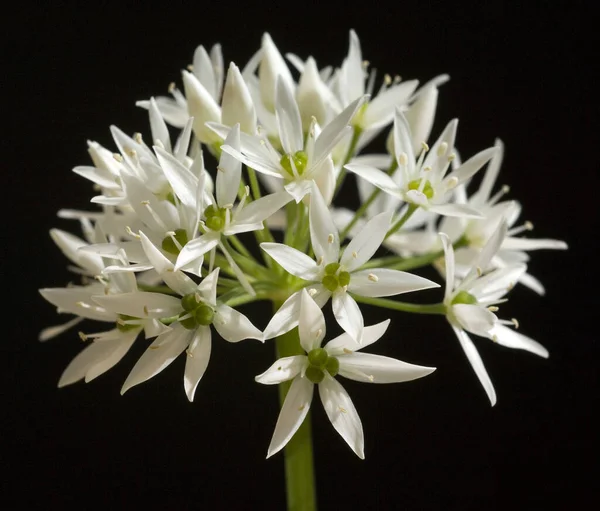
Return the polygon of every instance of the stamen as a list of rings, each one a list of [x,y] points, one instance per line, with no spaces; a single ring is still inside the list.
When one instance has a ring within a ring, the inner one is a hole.
[[[447,190],[449,190],[453,189],[458,185],[459,181],[457,177],[455,176],[453,176],[447,180],[446,185]]]
[[[84,332],[80,331],[77,333],[81,340],[85,342],[88,341],[88,337]]]
[[[455,160],[456,159],[456,155],[457,154],[453,153],[449,155],[448,160],[449,163]]]
[[[347,410],[342,407],[343,406],[338,406],[339,411],[343,413],[347,413]]]
[[[317,290],[314,288],[312,288],[308,290],[308,292],[309,296],[313,297],[317,294]]]
[[[317,263],[319,266],[323,264],[324,260],[324,256],[320,256],[317,261]]]
[[[400,166],[406,166],[408,163],[408,158],[406,153],[405,152],[401,152],[398,158],[398,162]]]
[[[332,244],[333,243],[335,238],[334,235],[335,234],[330,233],[328,236],[328,243]]]
[[[440,157],[444,155],[447,152],[448,148],[448,143],[444,141],[445,142],[442,142],[438,148],[437,153],[438,156]]]
[[[502,197],[510,191],[510,186],[506,185],[503,185],[500,191],[499,191],[488,201],[489,205],[493,205],[497,203],[501,197]]]
[[[134,133],[133,137],[136,142],[141,145],[143,143],[143,139],[141,133],[137,132],[135,133]]]
[[[323,330],[319,328],[314,334],[315,338],[316,338],[320,337],[323,333]]]
[[[400,75],[395,75],[394,78],[394,84],[395,84],[399,83],[402,79]]]
[[[421,142],[422,150],[424,152],[428,152],[430,148],[429,148],[428,144],[424,141]]]
[[[362,62],[362,66],[365,70],[370,64],[370,61],[366,60],[363,60]]]
[[[190,65],[187,65],[187,69],[192,72],[193,70],[194,69],[192,64],[188,64]]]
[[[347,348],[343,348],[343,352],[346,354],[352,354],[355,353],[351,350]]]
[[[354,259],[355,259],[359,256],[358,255],[356,251],[353,251],[352,254],[351,254]]]
[[[170,82],[167,89],[169,93],[174,93],[172,92],[176,89],[176,85],[175,82]]]
[[[497,312],[499,309],[499,307],[495,306],[490,306],[486,308],[491,312]]]
[[[370,273],[368,275],[368,280],[372,281],[373,282],[378,282],[379,279],[376,274]]]
[[[388,86],[392,83],[392,79],[390,75],[386,73],[384,76],[384,83],[387,87]]]
[[[112,155],[115,160],[120,163],[123,162],[123,157],[118,153],[113,153],[113,155]]]
[[[511,318],[511,322],[512,322],[515,328],[515,329],[519,329],[520,325],[519,321],[515,318]]]
[[[514,236],[521,233],[521,232],[533,230],[534,226],[532,222],[528,221],[526,221],[522,226],[518,227],[512,229],[507,232],[507,236]]]

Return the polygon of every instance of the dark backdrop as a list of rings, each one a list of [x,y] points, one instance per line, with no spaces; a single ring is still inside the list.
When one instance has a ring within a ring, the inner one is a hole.
[[[372,386],[345,382],[365,425],[366,461],[358,460],[330,426],[318,402],[314,408],[316,468],[321,509],[572,509],[597,496],[597,424],[593,417],[597,397],[598,335],[591,325],[598,308],[596,296],[598,184],[597,59],[584,56],[598,46],[586,3],[573,1],[549,8],[546,2],[528,2],[525,8],[498,1],[429,3],[405,1],[387,7],[379,3],[315,5],[297,2],[239,7],[234,3],[194,2],[128,6],[124,3],[80,3],[41,9],[32,5],[4,12],[3,47],[3,263],[2,410],[0,499],[8,510],[40,507],[210,509],[283,509],[282,456],[264,459],[277,414],[276,390],[255,384],[251,378],[270,364],[272,349],[250,342],[233,345],[215,341],[211,363],[193,404],[187,402],[182,387],[183,360],[179,360],[157,377],[120,397],[119,389],[143,347],[141,342],[116,368],[88,385],[81,383],[59,390],[55,387],[62,370],[82,346],[74,331],[42,345],[36,339],[40,329],[61,319],[37,294],[37,287],[63,286],[69,279],[63,258],[46,233],[52,226],[75,230],[75,225],[54,217],[60,207],[88,208],[89,184],[69,171],[74,165],[87,164],[86,138],[111,146],[108,125],[115,123],[128,132],[148,131],[145,114],[133,102],[163,93],[191,58],[195,45],[222,42],[225,58],[242,65],[259,45],[261,33],[267,29],[282,50],[315,55],[320,64],[340,64],[347,51],[348,28],[357,29],[365,57],[381,71],[426,80],[444,71],[453,79],[441,89],[436,132],[453,116],[460,117],[459,146],[466,156],[492,144],[497,135],[507,146],[501,180],[524,205],[524,218],[537,224],[533,235],[567,240],[569,252],[535,252],[530,268],[547,286],[548,296],[542,298],[521,287],[513,293],[504,313],[520,317],[523,332],[542,342],[552,352],[549,361],[480,340],[477,345],[498,391],[498,405],[492,409],[444,319],[395,314],[390,333],[379,343],[379,352],[439,368],[432,376],[406,385]],[[246,310],[263,327],[266,320],[264,307]],[[389,315],[371,310],[372,322]]]

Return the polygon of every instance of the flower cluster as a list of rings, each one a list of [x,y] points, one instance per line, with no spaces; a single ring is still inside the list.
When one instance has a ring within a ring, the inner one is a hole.
[[[506,346],[548,357],[542,345],[516,331],[518,321],[497,319],[498,305],[518,282],[543,294],[543,285],[527,272],[528,250],[567,248],[562,241],[521,237],[532,225],[514,226],[522,208],[516,200],[502,200],[509,187],[493,193],[504,150],[500,141],[461,162],[456,147],[458,120],[451,120],[431,145],[427,142],[433,127],[439,88],[449,77],[441,75],[424,84],[385,75],[381,85],[363,57],[357,35],[352,30],[348,54],[339,67],[318,67],[315,59],[286,54],[291,69],[268,34],[263,35],[261,47],[241,71],[233,62],[225,69],[220,45],[196,49],[192,65],[182,73],[183,93],[172,83],[169,96],[137,102],[149,113],[150,139],[111,127],[116,150],[88,142],[92,165],[74,167],[74,172],[92,182],[98,194],[90,200],[101,209],[92,212],[61,209],[58,216],[79,221],[83,237],[53,228],[50,234],[80,279],[79,284],[40,290],[43,298],[74,319],[42,331],[40,340],[49,339],[89,319],[106,324],[78,334],[88,345],[64,370],[58,386],[95,379],[119,362],[138,339],[152,340],[122,386],[122,393],[158,374],[185,351],[184,389],[191,402],[209,362],[213,332],[230,343],[253,339],[263,343],[273,338],[296,340],[289,353],[256,378],[258,383],[275,384],[291,381],[268,452],[269,456],[282,449],[302,424],[310,406],[315,384],[330,422],[357,455],[363,457],[363,431],[357,411],[337,377],[369,383],[403,382],[426,376],[435,369],[361,351],[384,335],[391,320],[372,325],[365,324],[364,306],[445,316],[491,401],[496,402],[495,390],[468,332]],[[446,280],[444,299],[435,304],[405,303],[389,297],[436,287],[437,283],[408,271],[432,264]],[[238,309],[242,305],[261,300],[272,301],[274,312],[262,330]],[[361,204],[354,211],[337,205],[339,190],[355,179]],[[325,312],[330,301],[333,318],[345,333],[326,342]],[[381,133],[387,137],[386,153],[363,152]]]

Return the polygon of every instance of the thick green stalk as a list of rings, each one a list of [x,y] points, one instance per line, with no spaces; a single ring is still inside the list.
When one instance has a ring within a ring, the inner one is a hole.
[[[284,449],[285,477],[286,483],[287,511],[317,511],[312,442],[310,410],[303,423]],[[276,343],[277,358],[303,354],[304,351],[300,345],[297,328],[277,338]],[[279,391],[280,405],[282,406],[292,381],[279,384]],[[274,302],[274,311],[278,310],[283,302]]]

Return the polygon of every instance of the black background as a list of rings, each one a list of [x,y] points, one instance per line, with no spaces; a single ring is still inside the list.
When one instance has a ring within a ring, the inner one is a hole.
[[[529,270],[546,284],[548,294],[542,298],[519,286],[504,309],[505,317],[518,316],[523,332],[541,341],[551,352],[549,361],[480,340],[476,343],[497,388],[498,404],[492,409],[444,319],[394,315],[392,327],[374,351],[439,368],[432,376],[404,385],[374,386],[344,382],[362,418],[366,440],[366,461],[357,459],[331,427],[317,401],[314,407],[316,471],[321,509],[571,509],[597,502],[597,399],[598,335],[591,327],[596,315],[598,200],[597,43],[590,8],[583,2],[556,3],[528,2],[525,8],[494,0],[479,4],[411,2],[325,5],[296,2],[283,5],[193,2],[183,4],[72,4],[43,9],[31,5],[4,13],[3,43],[3,263],[2,408],[0,501],[5,509],[59,506],[188,509],[283,509],[285,504],[281,455],[264,459],[277,414],[276,389],[255,384],[252,377],[269,366],[273,351],[250,341],[236,345],[215,341],[211,362],[193,404],[188,403],[182,388],[183,358],[155,378],[120,397],[121,384],[144,347],[142,341],[115,369],[91,383],[55,389],[62,370],[82,346],[74,331],[43,344],[36,341],[39,329],[62,320],[39,296],[36,288],[66,285],[70,278],[63,258],[46,233],[52,226],[76,231],[76,225],[54,217],[58,208],[89,208],[90,186],[69,169],[88,162],[85,140],[92,139],[112,148],[108,126],[115,123],[127,132],[148,132],[146,115],[133,102],[161,94],[191,60],[195,45],[222,42],[225,59],[243,65],[259,45],[262,32],[268,30],[281,50],[316,56],[319,65],[340,64],[347,51],[348,28],[357,29],[365,57],[380,71],[425,80],[446,71],[452,80],[442,87],[435,134],[454,116],[460,117],[458,144],[463,155],[473,154],[501,136],[507,147],[501,180],[524,205],[524,217],[537,225],[533,235],[567,240],[569,252],[536,252]],[[268,315],[263,304],[245,310],[262,327]],[[366,313],[371,323],[389,316],[373,309]]]

